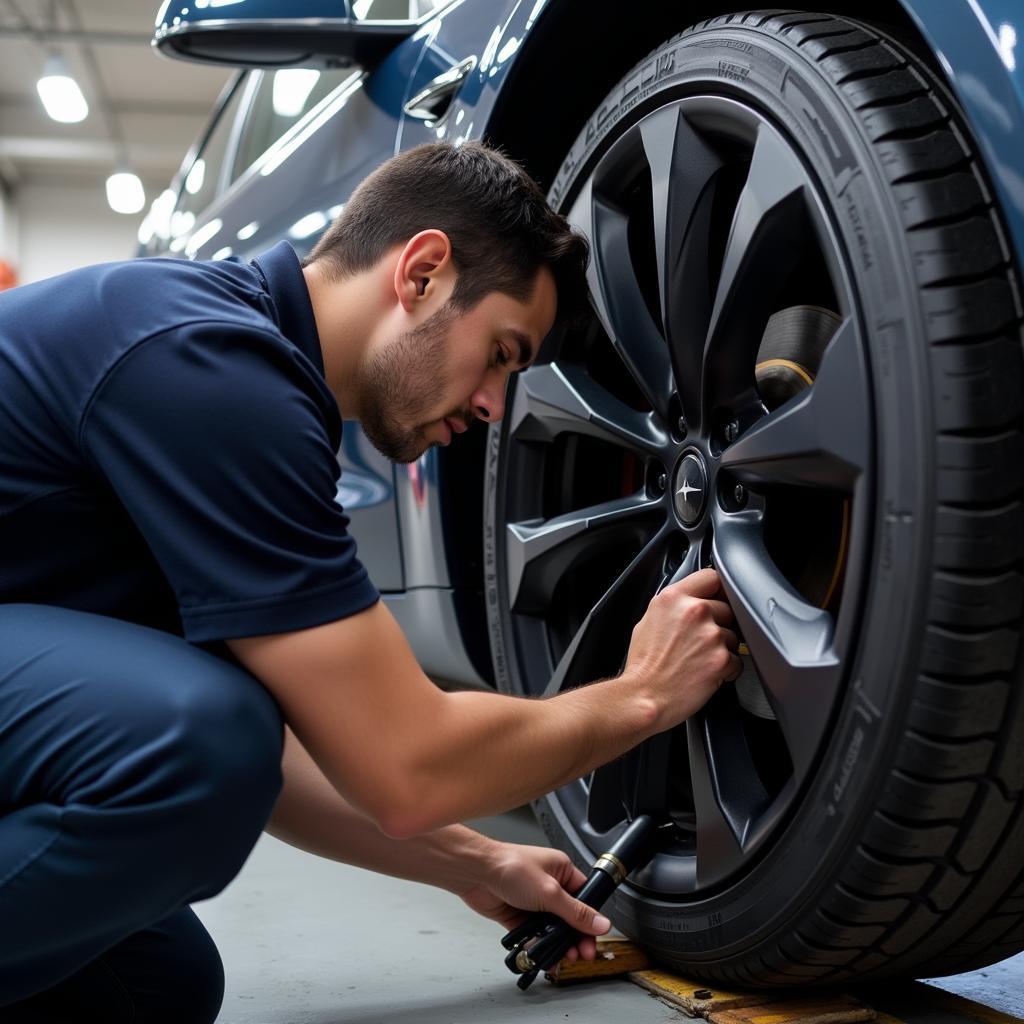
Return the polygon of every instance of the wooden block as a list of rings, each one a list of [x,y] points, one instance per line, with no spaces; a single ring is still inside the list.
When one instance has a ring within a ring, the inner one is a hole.
[[[790,995],[781,1000],[711,1013],[708,1018],[711,1024],[852,1024],[876,1019],[876,1012],[848,995],[810,994],[806,997],[794,998]]]
[[[738,993],[711,987],[701,982],[688,980],[678,975],[656,970],[631,971],[629,979],[674,1006],[682,1009],[691,1016],[706,1016],[714,1012],[762,1004],[772,998],[762,993]]]
[[[647,968],[650,962],[646,954],[629,940],[612,938],[598,938],[597,953],[594,961],[579,960],[572,962],[564,959],[551,971],[546,974],[547,979],[557,984],[563,984],[619,975]]]

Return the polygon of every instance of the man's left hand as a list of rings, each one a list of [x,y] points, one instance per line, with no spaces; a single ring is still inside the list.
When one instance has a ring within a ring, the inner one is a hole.
[[[498,922],[507,930],[517,927],[534,911],[548,911],[560,917],[585,936],[565,954],[569,960],[583,959],[594,960],[596,953],[595,936],[608,932],[612,923],[592,908],[573,898],[570,893],[578,891],[587,878],[563,852],[547,848],[500,842],[494,849],[483,880],[458,894],[469,907],[483,916]]]

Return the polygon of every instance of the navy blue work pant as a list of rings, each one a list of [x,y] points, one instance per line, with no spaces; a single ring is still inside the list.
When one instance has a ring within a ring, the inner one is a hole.
[[[175,636],[106,617],[43,605],[0,604],[0,1022],[47,1024],[70,1022],[207,1024],[215,1019],[223,994],[223,971],[215,946],[187,904],[215,895],[237,874],[266,823],[281,786],[282,721],[275,701],[256,679],[243,670]]]

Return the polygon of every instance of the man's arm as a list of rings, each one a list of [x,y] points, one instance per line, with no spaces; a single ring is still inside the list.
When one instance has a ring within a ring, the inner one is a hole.
[[[358,809],[368,814],[389,836],[407,837],[467,818],[500,812],[524,803],[584,775],[657,732],[678,724],[701,706],[726,676],[737,675],[736,637],[723,625],[732,618],[726,605],[710,598],[717,593],[717,575],[707,569],[661,592],[634,629],[626,669],[619,677],[540,700],[476,692],[445,693],[434,686],[421,670],[397,624],[383,603],[336,622],[290,633],[228,641],[237,658],[275,695],[291,728],[332,785]]]
[[[608,931],[611,922],[569,894],[581,888],[585,878],[564,853],[553,849],[496,841],[461,825],[450,825],[404,841],[386,836],[369,818],[352,808],[330,783],[290,730],[286,727],[283,763],[284,784],[266,830],[291,845],[324,857],[398,877],[443,888],[460,897],[473,910],[512,929],[524,920],[527,912],[542,910],[557,914],[584,934],[566,956],[593,959],[596,953],[593,937]]]
[[[457,894],[484,882],[492,871],[501,844],[463,825],[450,825],[407,840],[397,840],[384,834],[370,818],[353,808],[331,785],[290,729],[286,728],[282,767],[284,783],[265,831],[286,842],[319,856],[412,881],[427,883]]]

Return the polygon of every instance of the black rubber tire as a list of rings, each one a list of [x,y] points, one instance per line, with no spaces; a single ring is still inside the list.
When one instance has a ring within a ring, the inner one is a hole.
[[[756,12],[708,20],[666,42],[630,72],[599,106],[567,154],[549,198],[564,210],[575,186],[619,133],[670,98],[700,91],[733,96],[769,115],[817,170],[861,297],[876,406],[876,460],[873,555],[856,658],[819,771],[804,793],[797,813],[749,873],[699,902],[663,905],[624,886],[608,906],[616,926],[688,976],[736,986],[837,985],[859,980],[955,973],[999,960],[1024,948],[1024,707],[1021,682],[1024,531],[1024,367],[1018,276],[977,150],[950,95],[927,66],[902,45],[868,25],[823,14]],[[489,618],[496,679],[504,692],[520,692],[502,580],[501,479],[507,427],[491,427],[485,478],[485,560]],[[547,836],[582,864],[586,855],[554,796],[534,804]],[[830,160],[828,131],[838,131],[851,166]]]

